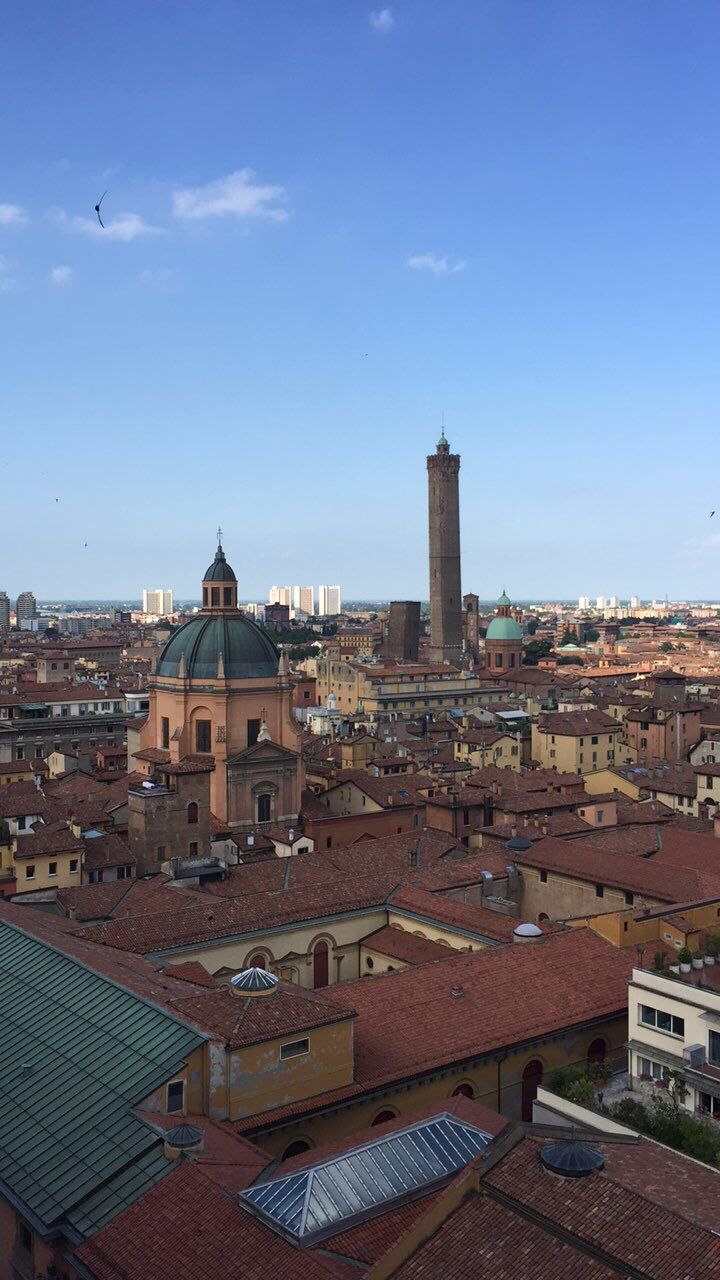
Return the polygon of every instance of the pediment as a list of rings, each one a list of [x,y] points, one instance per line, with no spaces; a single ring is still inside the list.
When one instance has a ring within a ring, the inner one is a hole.
[[[258,742],[242,751],[228,758],[228,765],[240,764],[269,763],[294,760],[298,758],[299,753],[268,740],[262,742]]]

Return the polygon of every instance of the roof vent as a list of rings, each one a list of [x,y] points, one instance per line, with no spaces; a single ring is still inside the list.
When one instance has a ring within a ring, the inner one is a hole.
[[[517,925],[513,932],[513,942],[518,943],[529,943],[536,942],[542,938],[543,934],[541,928],[532,922],[525,922]]]
[[[165,1135],[164,1150],[166,1158],[175,1159],[184,1152],[198,1151],[202,1149],[204,1138],[202,1129],[197,1126],[185,1123],[180,1123],[167,1131]]]
[[[506,849],[514,853],[527,851],[532,848],[532,842],[521,836],[513,836],[506,844]]]
[[[279,979],[273,974],[259,967],[251,967],[233,976],[230,981],[230,989],[232,994],[239,997],[254,996],[266,996],[274,993],[278,987]]]
[[[604,1167],[604,1157],[600,1151],[575,1140],[568,1140],[555,1143],[542,1147],[540,1151],[540,1158],[544,1166],[550,1171],[563,1177],[582,1178]]]

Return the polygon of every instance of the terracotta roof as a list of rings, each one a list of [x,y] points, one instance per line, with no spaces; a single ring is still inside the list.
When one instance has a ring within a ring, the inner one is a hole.
[[[109,832],[98,836],[88,837],[82,841],[84,852],[84,868],[89,871],[128,865],[135,866],[137,859],[125,842],[115,833]]]
[[[412,918],[435,922],[450,929],[457,928],[476,937],[501,942],[512,942],[513,932],[518,921],[510,916],[484,908],[403,884],[391,894],[389,901],[391,909]]]
[[[538,729],[542,732],[562,736],[570,736],[575,737],[619,732],[621,726],[614,718],[601,711],[588,710],[575,712],[560,712],[541,714],[538,719]]]
[[[420,937],[407,930],[389,926],[384,926],[362,940],[362,945],[391,959],[396,959],[411,965],[423,964],[428,961],[447,958],[449,948],[424,937]]]
[[[298,1250],[245,1210],[234,1196],[230,1196],[193,1162],[185,1160],[148,1193],[77,1249],[77,1258],[96,1280],[195,1280],[207,1276],[222,1276],[224,1280],[267,1280],[271,1277],[281,1277],[285,1280],[328,1280],[334,1269],[310,1252]]]
[[[354,1035],[356,1078],[368,1088],[413,1076],[548,1034],[596,1018],[624,1014],[627,1004],[627,983],[633,959],[584,928],[551,935],[538,944],[485,948],[369,980],[363,979],[327,989],[327,998],[355,1008],[358,1014]],[[532,1000],[518,1000],[518,991],[532,990]]]
[[[720,896],[720,868],[715,871],[697,871],[685,864],[674,865],[667,859],[632,858],[610,852],[588,839],[566,841],[548,837],[517,857],[518,866],[533,866],[587,881],[616,887],[631,892],[644,894],[659,901],[673,902],[687,900],[690,893],[702,897]]]
[[[223,988],[205,992],[200,996],[182,994],[172,1002],[178,1014],[193,1025],[199,1025],[216,1036],[222,1037],[228,1049],[232,1050],[355,1017],[353,1008],[346,1002],[328,1001],[324,992],[306,990],[294,983],[280,982],[270,996],[259,998],[255,996],[240,997]]]
[[[60,854],[83,854],[84,843],[72,834],[67,825],[46,827],[42,824],[37,824],[32,833],[18,837],[16,852],[12,855],[15,860],[32,859],[37,856]]]

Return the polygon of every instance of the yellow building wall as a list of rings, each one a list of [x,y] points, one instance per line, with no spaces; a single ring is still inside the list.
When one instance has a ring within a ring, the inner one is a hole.
[[[651,948],[653,944],[665,944],[678,949],[686,944],[693,951],[700,949],[701,933],[707,930],[720,932],[720,906],[717,901],[689,908],[683,908],[682,917],[687,923],[687,929],[680,928],[669,911],[669,918],[655,915],[650,918],[633,919],[635,909],[577,917],[566,922],[572,927],[589,927],[618,947],[645,945]]]
[[[451,926],[437,925],[424,920],[415,920],[400,912],[390,909],[388,913],[388,924],[413,934],[447,946],[452,949],[461,950],[481,950],[489,944],[454,931]]]
[[[71,855],[64,854],[36,855],[32,858],[13,859],[14,871],[18,893],[29,892],[44,889],[72,887],[81,884],[81,850]],[[77,871],[73,873],[69,872],[71,857],[77,864]],[[26,874],[29,866],[34,866],[34,878],[29,879]],[[50,863],[57,864],[57,874],[51,875],[49,871]]]
[[[168,963],[200,962],[211,975],[221,970],[236,972],[246,967],[250,959],[261,952],[271,970],[305,988],[313,989],[312,947],[320,939],[325,939],[329,948],[329,983],[351,980],[359,976],[359,940],[387,924],[387,910],[379,909],[343,918],[335,918],[324,923],[308,922],[293,928],[266,932],[234,939],[224,939],[215,945],[206,943],[181,951],[162,953]],[[295,953],[282,964],[281,958]]]
[[[641,787],[629,780],[622,777],[608,769],[601,769],[582,776],[585,788],[588,793],[596,795],[606,793],[614,790],[621,792],[634,800],[641,799]]]
[[[574,1065],[585,1062],[590,1045],[598,1036],[605,1039],[611,1061],[623,1055],[627,1032],[627,1018],[624,1013],[619,1017],[606,1020],[596,1026],[542,1041],[532,1049],[524,1048],[509,1052],[502,1063],[483,1058],[473,1066],[464,1066],[437,1073],[433,1079],[408,1082],[338,1110],[298,1120],[282,1127],[253,1136],[253,1140],[275,1157],[280,1157],[290,1143],[302,1139],[314,1147],[352,1135],[370,1126],[380,1111],[391,1110],[398,1115],[408,1115],[424,1106],[441,1103],[452,1097],[459,1085],[468,1084],[473,1088],[476,1099],[509,1118],[520,1119],[522,1109],[522,1074],[528,1062],[540,1059],[546,1072],[556,1066]]]
[[[561,875],[548,870],[545,884],[540,879],[540,872],[537,867],[524,865],[519,858],[517,863],[520,874],[520,917],[534,922],[542,912],[551,920],[555,921],[621,910],[629,906],[636,912],[642,908],[662,905],[657,899],[646,894],[634,893],[632,903],[626,903],[624,890],[603,885],[603,897],[597,896],[595,883],[567,875]]]
[[[581,737],[542,731],[535,723],[532,727],[532,758],[540,762],[542,768],[555,768],[560,772],[596,772],[606,769],[608,764],[614,762],[617,731],[594,735],[586,734]],[[592,742],[592,736],[598,737],[597,743]],[[593,753],[598,757],[593,761]]]
[[[284,1106],[353,1083],[353,1030],[352,1019],[288,1035],[228,1054],[229,1119],[236,1120],[260,1112]],[[309,1040],[309,1053],[283,1060],[280,1055],[281,1045],[304,1038]]]
[[[460,739],[454,742],[454,755],[455,759],[472,764],[475,768],[482,768],[488,765],[493,764],[502,768],[509,768],[520,771],[523,762],[522,758],[521,747],[515,739],[508,735],[487,747],[474,746]]]
[[[200,1046],[190,1056],[186,1065],[173,1075],[169,1076],[167,1081],[144,1100],[140,1109],[156,1113],[167,1114],[167,1085],[171,1082],[181,1080],[185,1083],[184,1106],[183,1111],[171,1114],[196,1115],[207,1114],[207,1046]]]

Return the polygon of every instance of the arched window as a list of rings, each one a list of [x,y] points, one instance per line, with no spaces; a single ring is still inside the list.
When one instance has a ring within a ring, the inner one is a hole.
[[[282,1154],[281,1159],[283,1161],[302,1154],[310,1150],[310,1144],[302,1139],[298,1139],[291,1143]]]
[[[209,604],[209,596],[208,587],[204,585],[203,590],[203,603],[206,608]]]
[[[315,989],[326,987],[328,985],[329,973],[329,954],[327,942],[321,939],[315,945],[313,952],[313,984]]]
[[[262,954],[258,953],[251,957],[247,963],[247,967],[256,968],[266,968],[266,959]]]
[[[537,1091],[542,1081],[544,1069],[541,1061],[536,1059],[530,1061],[523,1070],[522,1081],[522,1121],[532,1121],[533,1103],[537,1095]]]
[[[462,1083],[455,1088],[451,1096],[454,1097],[461,1097],[474,1098],[474,1091],[472,1086],[468,1083]]]
[[[596,1064],[600,1064],[605,1061],[607,1050],[607,1046],[606,1042],[601,1036],[592,1041],[589,1047],[587,1055],[587,1061],[589,1065]]]
[[[257,822],[269,822],[271,819],[271,796],[267,793],[263,793],[257,796]]]
[[[396,1113],[390,1109],[382,1109],[375,1117],[371,1123],[371,1127],[386,1123],[396,1118]]]
[[[195,824],[198,822],[199,814],[199,808],[197,802],[192,801],[187,805],[187,820],[188,824]]]
[[[541,924],[549,919],[548,914],[544,912],[540,912],[537,917],[538,924]]]

